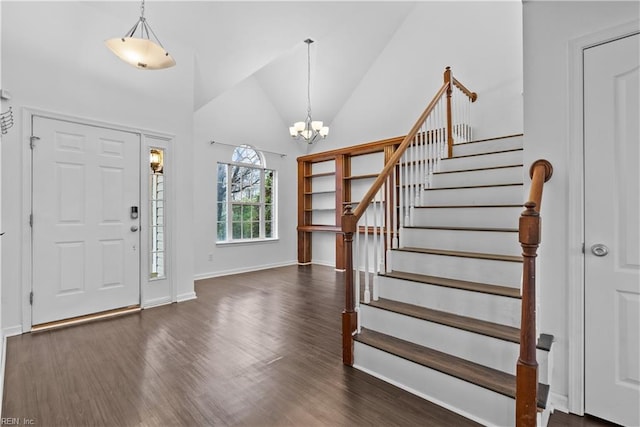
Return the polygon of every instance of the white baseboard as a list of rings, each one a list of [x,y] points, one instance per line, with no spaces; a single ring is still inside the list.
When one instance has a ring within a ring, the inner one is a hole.
[[[293,260],[280,263],[266,264],[256,266],[246,267],[235,269],[226,270],[215,272],[205,273],[199,274],[194,276],[194,280],[201,280],[231,275],[237,274],[257,271],[275,268],[280,267],[288,266],[297,264],[297,260]]]
[[[310,263],[313,265],[318,265],[330,267],[334,268],[336,267],[335,262],[331,262],[322,260],[314,260]]]
[[[7,338],[4,333],[4,331],[0,331],[0,333],[2,340],[2,348],[0,356],[1,357],[0,362],[0,417],[2,417],[3,397],[4,380],[5,376],[6,356]]]
[[[568,396],[562,395],[552,392],[550,392],[549,401],[552,406],[554,410],[558,410],[564,413],[570,413],[568,406]]]
[[[7,338],[11,336],[20,335],[22,334],[22,327],[18,325],[0,330],[0,337],[2,340],[2,344],[0,364],[0,417],[2,416],[1,411],[2,411],[3,401],[4,384],[6,363]]]
[[[3,337],[9,337],[13,336],[20,335],[23,333],[21,325],[16,325],[16,326],[4,328],[2,332]]]
[[[179,304],[179,302],[183,302],[195,299],[197,299],[197,295],[196,295],[195,291],[191,292],[190,292],[177,295],[177,299],[176,300]]]
[[[170,297],[162,297],[160,298],[152,299],[147,301],[143,303],[141,307],[144,309],[152,308],[154,307],[171,304],[172,302]]]

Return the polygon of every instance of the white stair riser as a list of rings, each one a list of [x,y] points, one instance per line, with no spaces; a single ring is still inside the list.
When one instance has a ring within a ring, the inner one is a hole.
[[[519,344],[419,319],[361,304],[360,308],[363,318],[362,327],[372,330],[439,351],[498,370],[515,375],[519,351]],[[538,350],[536,356],[537,360],[546,362],[547,352]]]
[[[454,144],[453,149],[453,156],[462,156],[466,155],[487,153],[512,149],[518,149],[523,148],[523,136],[517,136],[515,137],[503,138],[499,139],[484,141],[462,144]]]
[[[440,172],[450,171],[464,170],[480,168],[501,166],[517,164],[522,164],[523,160],[523,155],[522,150],[514,150],[512,151],[508,151],[475,156],[463,157],[455,157],[447,159],[443,159],[440,165]]]
[[[484,169],[469,171],[465,171],[445,173],[437,173],[432,176],[431,181],[430,188],[446,188],[462,186],[485,185],[489,185],[513,183],[518,183],[523,181],[523,170],[522,166],[513,166],[494,169]]]
[[[473,252],[480,252],[505,255],[513,255],[517,256],[521,255],[522,250],[518,240],[518,235],[517,231],[513,232],[489,231],[463,230],[424,229],[416,228],[403,228],[400,232],[400,246]]]
[[[418,208],[414,210],[414,225],[419,226],[449,226],[454,227],[458,226],[477,227],[518,228],[520,214],[525,209],[519,205],[515,207],[484,207],[462,208]]]
[[[398,357],[359,342],[355,342],[354,349],[354,367],[362,370],[437,404],[485,425],[508,426],[514,424],[515,414],[515,400],[500,394]]]
[[[402,302],[483,320],[515,327],[520,327],[521,299],[464,290],[404,280],[395,278],[380,276],[378,280],[379,286],[379,297],[387,299]]]
[[[503,204],[518,204],[524,201],[523,185],[510,185],[508,186],[469,188],[447,189],[437,189],[425,190],[423,206],[464,205],[480,205]]]
[[[455,279],[479,282],[516,288],[520,288],[522,272],[522,263],[515,262],[481,259],[461,257],[428,254],[397,250],[393,250],[392,255],[392,269],[407,272]]]

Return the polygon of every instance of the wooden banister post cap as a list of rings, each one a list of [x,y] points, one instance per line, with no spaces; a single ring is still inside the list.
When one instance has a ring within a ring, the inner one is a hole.
[[[536,203],[532,201],[527,201],[524,205],[525,209],[522,213],[523,216],[539,216],[539,214],[536,210]]]
[[[350,204],[345,206],[344,213],[342,217],[342,232],[349,234],[353,234],[356,230],[357,226],[357,219],[354,214],[352,210],[352,206]]]
[[[519,241],[522,245],[523,249],[523,255],[535,256],[535,252],[540,242],[541,230],[541,224],[539,212],[536,209],[536,203],[531,201],[525,203],[525,209],[521,214],[519,221]]]
[[[529,173],[531,179],[532,177],[533,179],[533,175],[536,168],[541,166],[544,167],[545,171],[544,178],[544,182],[547,182],[551,177],[553,173],[553,167],[551,163],[547,160],[545,159],[538,159],[531,165]]]

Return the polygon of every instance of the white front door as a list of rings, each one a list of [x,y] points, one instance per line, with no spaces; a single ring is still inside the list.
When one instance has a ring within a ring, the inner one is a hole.
[[[32,123],[32,135],[36,136],[32,153],[32,204],[33,218],[32,237],[33,259],[32,286],[33,296],[32,321],[33,325],[139,304],[140,300],[139,218],[132,218],[131,208],[140,206],[140,178],[139,174],[140,138],[138,134],[54,119],[34,116]]]
[[[589,48],[584,51],[585,239],[585,412],[627,426],[640,426],[640,171],[640,111],[639,107],[640,79],[639,68],[640,34],[628,37]]]

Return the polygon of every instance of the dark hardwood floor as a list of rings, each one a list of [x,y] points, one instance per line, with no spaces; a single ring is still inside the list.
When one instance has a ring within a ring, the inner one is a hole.
[[[237,425],[256,426],[341,426],[345,425],[452,426],[476,425],[470,421],[370,376],[341,364],[340,317],[342,306],[342,275],[330,268],[318,266],[292,266],[201,281],[196,284],[197,300],[144,310],[140,313],[92,323],[9,338],[8,342],[2,416],[30,420],[37,426],[175,426]],[[550,426],[601,426],[606,424],[583,423],[585,418],[553,414]]]

